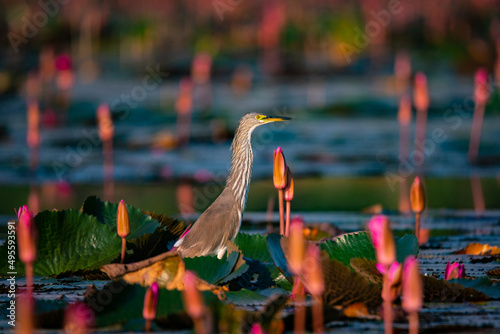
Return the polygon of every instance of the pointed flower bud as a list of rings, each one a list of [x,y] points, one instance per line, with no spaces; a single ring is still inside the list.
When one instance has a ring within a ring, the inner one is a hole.
[[[203,316],[205,312],[205,308],[203,298],[201,294],[198,290],[196,283],[196,275],[190,271],[186,271],[184,275],[184,282],[183,301],[185,309],[188,315],[193,319],[199,319]]]
[[[403,268],[402,264],[397,262],[393,262],[389,268],[388,272],[387,271],[386,267],[380,264],[376,265],[377,269],[383,274],[388,273],[388,274],[389,284],[390,291],[389,294],[382,292],[382,296],[390,296],[390,301],[394,301],[400,293],[402,281],[402,276]]]
[[[446,280],[456,279],[460,279],[465,277],[465,270],[464,265],[460,265],[459,263],[455,262],[454,262],[450,264],[450,262],[447,262],[447,263],[444,274]]]
[[[305,278],[304,284],[305,284],[307,290],[314,296],[319,297],[323,294],[324,290],[324,281],[319,248],[316,245],[310,244],[307,247],[305,265],[303,271]]]
[[[378,263],[384,266],[390,266],[396,260],[396,256],[395,245],[392,232],[390,225],[390,220],[386,216],[382,215],[375,216],[369,221],[368,226],[376,254],[377,259]]]
[[[126,238],[130,233],[130,228],[128,211],[125,204],[123,200],[121,200],[118,206],[117,215],[117,229],[118,235],[122,238]]]
[[[147,290],[145,294],[143,310],[143,318],[146,320],[154,320],[156,316],[157,303],[158,299],[158,292],[159,288],[157,282],[153,282],[152,284]]]
[[[474,98],[476,104],[484,105],[487,103],[490,94],[488,88],[488,73],[485,68],[482,68],[478,69],[475,75],[475,79]]]
[[[429,97],[427,84],[427,80],[425,74],[421,72],[417,72],[415,76],[414,85],[415,83],[414,92],[414,103],[417,110],[427,110],[429,106]]]
[[[273,179],[275,188],[279,190],[285,189],[287,182],[286,163],[281,147],[278,147],[274,153],[274,158]]]
[[[301,219],[294,218],[291,222],[290,228],[289,247],[290,256],[289,257],[289,262],[290,270],[295,274],[300,274],[302,266],[304,261],[306,244],[303,233],[303,223]]]
[[[292,201],[294,196],[294,184],[292,174],[288,166],[287,167],[287,173],[286,171],[287,177],[287,184],[285,188],[284,195],[285,200],[288,201]]]
[[[402,306],[404,310],[408,313],[418,312],[422,308],[423,300],[423,292],[422,281],[420,276],[419,267],[417,259],[413,256],[410,256],[405,259],[403,270]]]
[[[419,178],[420,177],[415,177],[414,181],[412,184],[410,194],[410,199],[412,211],[415,213],[421,213],[425,210],[426,206],[426,200],[425,189]]]
[[[18,242],[19,253],[19,257],[22,262],[26,264],[29,263],[33,263],[36,258],[37,252],[36,243],[37,233],[34,219],[33,214],[29,211],[27,206],[25,205],[18,210],[17,240]]]

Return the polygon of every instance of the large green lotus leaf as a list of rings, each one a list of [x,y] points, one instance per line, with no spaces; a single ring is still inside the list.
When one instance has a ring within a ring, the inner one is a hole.
[[[267,247],[266,237],[259,234],[253,234],[239,233],[233,241],[238,247],[242,252],[245,257],[252,259],[258,260],[264,263],[274,263]]]
[[[38,251],[37,258],[34,264],[34,274],[39,275],[55,275],[65,272],[74,272],[82,269],[87,270],[95,269],[104,264],[110,263],[119,256],[121,249],[121,240],[116,231],[116,216],[117,204],[105,203],[100,201],[94,197],[90,197],[84,205],[90,215],[76,210],[46,211],[39,213],[35,218],[38,234]],[[132,243],[139,237],[153,233],[160,225],[156,220],[144,214],[138,209],[128,206],[130,229],[130,234],[126,239]],[[24,267],[18,259],[15,266],[18,274],[24,274]],[[2,256],[0,263],[3,272],[7,272],[6,256]],[[89,210],[88,203],[93,203],[95,211]],[[1,246],[0,254],[7,251],[6,246]]]
[[[361,232],[357,232],[345,234],[333,240],[329,240],[324,243],[320,244],[320,248],[328,253],[331,259],[335,259],[350,267],[350,259],[357,258],[372,260],[376,260],[375,252],[369,233],[362,231]],[[405,235],[395,241],[396,246],[397,260],[399,262],[403,262],[406,257],[410,255],[417,255],[419,250],[418,243],[414,235]]]
[[[197,273],[200,278],[212,284],[224,283],[241,275],[248,269],[248,265],[245,264],[234,271],[234,275],[232,274],[236,264],[240,255],[239,252],[231,252],[229,255],[225,254],[222,259],[219,259],[215,256],[208,256],[189,258],[184,259],[186,270],[191,270]]]
[[[486,277],[480,277],[482,278],[470,279],[455,279],[447,281],[453,283],[457,283],[467,288],[472,288],[478,291],[483,293],[489,297],[493,299],[500,299],[500,283],[493,284],[491,280]]]
[[[96,323],[98,327],[105,327],[113,325],[124,325],[129,322],[134,321],[139,321],[140,327],[144,328],[144,323],[142,314],[144,302],[144,298],[147,288],[139,285],[129,285],[122,281],[114,281],[84,300],[95,313],[96,319]],[[184,310],[181,291],[175,290],[171,291],[164,289],[159,289],[156,317],[158,319],[166,318],[173,314],[176,314]],[[202,292],[205,303],[208,307],[213,307],[214,304],[218,303],[218,299],[212,292]]]

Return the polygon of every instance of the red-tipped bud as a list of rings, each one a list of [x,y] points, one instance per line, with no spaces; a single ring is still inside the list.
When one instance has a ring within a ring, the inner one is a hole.
[[[39,107],[37,102],[32,101],[28,103],[27,118],[27,142],[29,147],[32,148],[39,146],[40,142],[39,126],[40,122],[40,114]]]
[[[289,248],[289,262],[290,270],[295,274],[300,274],[304,260],[305,254],[305,250],[306,244],[303,233],[303,224],[301,219],[293,218],[290,225]]]
[[[126,206],[123,200],[121,200],[118,206],[117,215],[117,229],[118,235],[122,238],[126,238],[130,233],[130,228],[128,211]]]
[[[202,318],[205,312],[205,307],[202,295],[198,290],[196,282],[196,275],[190,271],[186,271],[184,275],[184,282],[183,301],[185,309],[188,315],[193,319],[198,319]]]
[[[420,276],[419,267],[417,259],[413,256],[408,256],[404,262],[403,275],[403,279],[402,306],[404,310],[408,313],[418,312],[422,308],[423,300],[423,292],[422,281]]]
[[[429,97],[427,85],[427,80],[425,74],[421,72],[417,72],[415,76],[414,85],[415,83],[414,90],[414,103],[417,110],[427,110],[429,106]]]
[[[158,299],[158,292],[159,288],[157,282],[154,282],[147,290],[145,294],[143,310],[143,318],[146,320],[154,320],[156,316],[157,303]]]
[[[102,104],[98,107],[97,114],[97,120],[99,132],[99,135],[102,141],[107,141],[112,139],[114,132],[114,128],[110,110],[108,104]]]
[[[94,324],[94,314],[91,308],[84,303],[78,302],[66,308],[64,324],[64,329],[66,333],[72,333],[85,334],[89,332],[89,328],[92,328]]]
[[[401,97],[398,113],[397,115],[398,121],[401,125],[407,126],[410,124],[411,120],[411,102],[410,97],[406,94]]]
[[[274,160],[273,177],[274,185],[278,190],[282,190],[286,188],[287,182],[287,168],[285,158],[282,151],[281,147],[278,147],[274,153]]]
[[[454,262],[450,264],[450,262],[447,262],[447,264],[445,268],[444,277],[445,275],[445,280],[457,279],[461,279],[465,277],[465,270],[464,265],[460,265],[459,263],[455,262]]]
[[[22,262],[26,264],[33,263],[36,258],[37,252],[36,243],[37,233],[34,219],[33,214],[29,211],[27,206],[25,205],[19,209],[18,214],[17,237],[19,253],[19,257]]]
[[[315,297],[319,297],[323,294],[324,290],[324,281],[319,248],[315,245],[309,244],[307,248],[307,252],[303,272],[306,279],[304,283],[306,285],[306,289]]]
[[[293,177],[291,172],[288,166],[287,167],[287,173],[286,171],[287,177],[287,184],[285,188],[284,195],[285,200],[288,201],[292,201],[294,196],[294,186]]]
[[[481,68],[479,69],[478,69],[475,75],[475,82],[474,95],[475,103],[477,104],[484,105],[487,103],[490,93],[488,89],[488,73],[485,68]]]
[[[394,301],[400,293],[402,281],[403,265],[395,261],[389,268],[388,272],[386,267],[380,264],[376,265],[377,269],[383,274],[387,274],[389,282],[389,286],[390,290],[388,294],[386,291],[382,291],[382,297],[387,296],[390,298],[390,301]],[[385,284],[383,288],[385,289]]]
[[[426,206],[426,198],[425,189],[423,185],[420,181],[419,177],[415,177],[414,181],[412,184],[410,192],[410,198],[411,208],[414,213],[421,213],[425,210]]]
[[[376,253],[377,261],[384,266],[390,266],[396,259],[396,254],[395,245],[392,232],[390,225],[390,220],[386,216],[380,215],[375,216],[369,221],[368,226],[374,247]]]
[[[264,334],[265,332],[262,327],[259,323],[253,323],[250,332],[252,334]]]

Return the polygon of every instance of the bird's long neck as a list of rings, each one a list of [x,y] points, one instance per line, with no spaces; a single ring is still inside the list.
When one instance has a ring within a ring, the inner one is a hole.
[[[251,134],[253,131],[254,127],[248,128],[247,129],[238,127],[238,130],[236,131],[232,146],[232,154],[230,174],[227,180],[226,188],[228,188],[232,191],[237,204],[239,205],[240,212],[244,209],[249,187],[253,162],[253,154],[251,146]]]

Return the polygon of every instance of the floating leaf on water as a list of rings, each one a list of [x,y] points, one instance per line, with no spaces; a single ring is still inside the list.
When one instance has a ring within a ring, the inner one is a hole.
[[[258,260],[264,263],[273,263],[272,257],[269,252],[266,240],[266,237],[259,234],[253,234],[239,233],[234,240],[234,242],[238,247],[241,251],[245,257],[252,259]]]
[[[500,247],[495,246],[491,246],[488,244],[476,243],[472,243],[470,244],[464,248],[454,253],[457,254],[480,255],[500,255]]]
[[[376,260],[370,260],[362,258],[353,258],[350,262],[350,266],[359,274],[362,276],[369,282],[377,284],[382,285],[383,281],[383,277],[376,267]]]
[[[452,283],[457,283],[467,288],[472,288],[486,295],[492,299],[500,299],[500,283],[493,284],[491,280],[484,276],[479,278],[473,279],[458,279],[448,280]]]
[[[470,287],[466,287],[457,283],[452,283],[452,281],[440,280],[430,276],[426,276],[422,275],[422,279],[424,290],[424,302],[454,302],[477,301],[485,301],[490,299],[486,294]]]
[[[500,278],[500,268],[493,268],[495,269],[488,270],[487,275],[491,277]]]

